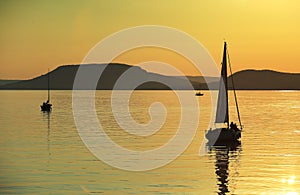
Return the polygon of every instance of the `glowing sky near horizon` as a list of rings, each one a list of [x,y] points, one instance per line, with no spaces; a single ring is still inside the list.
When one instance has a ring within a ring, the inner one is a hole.
[[[9,0],[0,2],[0,79],[25,79],[34,77],[47,72],[48,68],[53,69],[64,64],[79,64],[91,48],[105,37],[122,29],[142,25],[162,25],[176,28],[189,34],[195,38],[207,48],[217,63],[221,62],[222,46],[224,37],[229,44],[230,54],[234,72],[243,69],[270,69],[287,72],[300,72],[299,60],[300,48],[300,0],[275,0],[269,1],[251,0],[194,0],[184,1],[180,0],[150,1],[120,0],[102,1],[92,0],[88,1],[80,0],[47,1],[29,0],[25,1]],[[188,75],[199,75],[193,67],[184,63],[185,61],[174,58],[170,55],[167,61]],[[137,56],[144,56],[142,51],[136,54],[125,54],[118,57],[115,61],[131,64],[139,63],[142,59],[137,60]],[[151,59],[151,55],[144,51],[145,60]]]

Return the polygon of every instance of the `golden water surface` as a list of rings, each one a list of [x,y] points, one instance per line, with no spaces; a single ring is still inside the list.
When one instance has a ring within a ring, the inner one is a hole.
[[[204,97],[197,97],[200,107],[200,118],[197,133],[185,152],[172,162],[162,167],[148,171],[135,172],[117,169],[97,159],[86,147],[79,136],[74,121],[72,107],[72,91],[52,91],[51,98],[53,105],[53,111],[49,114],[40,112],[39,106],[46,97],[46,91],[0,91],[1,106],[0,123],[0,194],[89,194],[93,193],[114,194],[238,194],[269,194],[292,195],[300,194],[300,91],[237,91],[242,121],[244,126],[242,135],[241,144],[232,149],[224,148],[206,148],[207,154],[200,156],[199,152],[205,131],[209,127],[211,114],[211,104],[209,92],[204,90]],[[181,116],[181,106],[174,92],[170,91],[135,91],[128,102],[132,117],[139,123],[147,123],[152,120],[147,110],[151,104],[158,101],[165,105],[167,112],[165,123],[159,131],[152,135],[143,137],[130,134],[122,130],[118,125],[111,110],[110,91],[96,91],[96,109],[100,123],[109,137],[118,144],[131,150],[144,151],[163,146],[176,132]],[[234,102],[230,101],[230,107],[231,119],[237,122],[234,107]],[[163,154],[156,158],[164,158]]]

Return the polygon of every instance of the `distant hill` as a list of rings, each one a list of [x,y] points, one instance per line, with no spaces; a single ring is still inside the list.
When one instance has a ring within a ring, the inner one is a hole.
[[[132,66],[124,64],[113,63],[109,65],[104,69],[105,65],[103,64],[90,64],[82,65],[81,67],[90,74],[92,74],[99,69],[103,69],[103,72],[98,82],[97,89],[113,89],[114,86],[119,77],[126,71],[130,71],[132,74],[133,81],[139,80],[143,84],[137,87],[137,89],[169,89],[169,87],[161,83],[171,83],[174,89],[188,89],[184,84],[182,77],[171,76],[167,76],[154,73],[148,72],[141,68],[137,66]],[[65,65],[57,68],[50,73],[50,83],[51,89],[62,90],[68,90],[73,89],[73,84],[79,65]],[[1,86],[0,85],[0,89],[26,89],[30,90],[41,89],[47,89],[47,85],[48,73],[35,78],[28,80],[21,81],[16,83],[11,83]],[[194,80],[190,82],[196,88],[206,88],[206,84]],[[132,82],[127,82],[125,83],[121,83],[122,85],[119,89],[128,89],[132,88]],[[83,82],[79,89],[94,89],[93,87],[88,85]],[[199,81],[204,79],[199,77]]]
[[[237,89],[246,90],[299,90],[300,88],[300,74],[298,73],[286,73],[278,72],[270,70],[244,70],[233,74],[235,88]],[[231,82],[229,79],[229,88],[232,88]]]
[[[109,65],[104,69],[105,65],[103,64],[89,64],[81,66],[88,72],[87,77],[100,69],[104,70],[97,85],[97,89],[113,89],[114,85],[121,75],[127,71],[132,72],[132,80],[129,82],[123,82],[119,89],[131,89],[134,82],[139,80],[142,84],[135,89],[152,89],[154,90],[169,89],[169,87],[161,83],[171,83],[174,89],[188,89],[183,83],[184,78],[180,76],[167,76],[149,72],[137,66],[133,66],[124,64],[113,63]],[[228,81],[229,89],[232,89],[231,77],[233,77],[235,86],[236,89],[247,90],[300,90],[300,74],[278,72],[270,70],[242,70],[244,71],[237,72],[230,76]],[[73,89],[73,84],[79,65],[63,65],[50,72],[50,81],[51,89],[62,90],[69,90]],[[47,89],[47,81],[48,75],[47,74],[28,80],[7,82],[2,85],[0,84],[0,89],[29,89],[33,90],[38,89]],[[187,76],[194,89],[207,89],[207,85],[206,82],[210,83],[214,89],[218,89],[219,78],[213,77],[191,76]],[[84,81],[80,84],[79,89],[95,89]]]

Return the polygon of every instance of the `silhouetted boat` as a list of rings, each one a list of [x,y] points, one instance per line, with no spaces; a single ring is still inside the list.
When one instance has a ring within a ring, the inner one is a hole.
[[[50,112],[52,109],[52,104],[50,102],[50,77],[49,68],[48,70],[48,98],[46,102],[42,102],[44,103],[41,105],[40,104],[41,110],[41,111],[46,112]]]
[[[198,92],[194,95],[199,96],[203,96],[204,94],[200,92]]]
[[[229,125],[229,119],[228,98],[227,69],[227,65],[229,65],[230,71],[232,76],[232,74],[231,67],[229,57],[227,50],[227,46],[226,42],[224,42],[224,46],[221,75],[219,86],[219,90],[217,108],[215,123],[215,127],[217,123],[218,124],[222,123],[223,125],[226,124],[226,127],[222,127],[208,130],[206,133],[206,138],[210,141],[208,142],[220,145],[234,142],[238,141],[241,137],[242,124],[241,123],[236,94],[234,86],[233,77],[231,77],[232,84],[234,95],[240,128],[238,128],[236,124],[232,122]],[[228,61],[229,63],[226,62]]]

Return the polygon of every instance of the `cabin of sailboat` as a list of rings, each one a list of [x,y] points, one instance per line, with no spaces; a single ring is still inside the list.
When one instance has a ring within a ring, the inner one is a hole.
[[[230,71],[232,75],[231,67],[228,55],[227,48],[227,44],[225,41],[224,46],[221,74],[219,85],[219,91],[218,98],[216,115],[215,124],[224,124],[227,126],[225,127],[217,128],[208,130],[206,134],[206,138],[211,142],[216,143],[222,143],[231,142],[239,140],[240,137],[241,139],[241,131],[242,127],[239,113],[236,95],[234,85],[233,78],[231,75],[232,84],[235,100],[240,126],[240,128],[238,128],[236,124],[232,122],[229,124],[229,119],[228,96],[228,87],[227,68],[228,64],[230,69]]]

